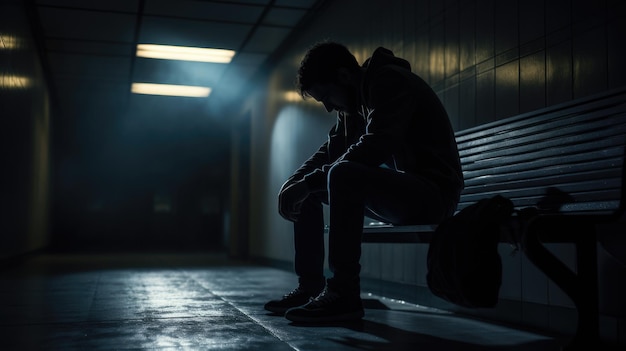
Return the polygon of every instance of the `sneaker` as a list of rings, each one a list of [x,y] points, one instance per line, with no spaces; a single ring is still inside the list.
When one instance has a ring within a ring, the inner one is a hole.
[[[291,308],[285,313],[285,317],[290,321],[307,323],[324,322],[349,321],[362,319],[364,315],[364,309],[360,296],[342,296],[336,292],[326,288],[316,297],[312,299],[306,304],[302,306]]]
[[[289,293],[285,295],[279,300],[274,300],[270,301],[265,304],[264,308],[269,311],[280,314],[284,314],[288,310],[291,308],[301,306],[305,304],[317,294],[317,292],[313,293],[303,289],[300,286],[295,289]]]

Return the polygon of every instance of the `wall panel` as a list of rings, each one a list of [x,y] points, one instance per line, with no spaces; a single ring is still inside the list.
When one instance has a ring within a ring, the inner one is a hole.
[[[0,258],[8,258],[45,247],[48,243],[48,233],[50,150],[51,113],[47,87],[34,37],[29,23],[28,12],[22,1],[10,0],[0,3],[0,148],[0,192],[1,196],[0,209]]]

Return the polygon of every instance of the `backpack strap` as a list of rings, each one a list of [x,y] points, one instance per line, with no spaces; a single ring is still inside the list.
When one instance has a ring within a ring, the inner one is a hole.
[[[511,246],[512,250],[510,254],[511,256],[515,256],[520,251],[520,247],[522,240],[522,236],[525,231],[530,220],[538,214],[538,209],[533,206],[513,210],[513,216],[511,216],[511,220],[504,222],[501,227],[501,231],[507,243]]]

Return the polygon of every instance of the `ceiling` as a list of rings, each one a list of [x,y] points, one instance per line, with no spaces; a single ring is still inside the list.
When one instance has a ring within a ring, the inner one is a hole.
[[[133,106],[158,105],[163,102],[172,107],[181,102],[190,103],[191,99],[166,97],[153,98],[139,97],[129,91],[132,82],[162,83],[209,86],[213,90],[209,98],[197,99],[193,103],[209,107],[217,105],[240,93],[244,83],[248,82],[267,63],[297,28],[318,11],[322,1],[318,0],[91,0],[34,0],[35,11],[39,19],[41,38],[52,90],[62,115],[68,116],[89,114],[132,113]],[[140,43],[234,49],[237,53],[230,64],[205,63],[139,58],[135,57],[136,47]]]
[[[319,13],[323,0],[31,0],[31,13],[35,18],[36,37],[41,44],[44,69],[51,89],[54,116],[52,120],[54,154],[61,192],[76,206],[91,206],[74,198],[87,198],[92,192],[95,204],[113,196],[128,197],[140,191],[177,186],[186,182],[208,183],[206,179],[228,177],[228,168],[232,116],[221,112],[220,106],[233,106],[257,73],[262,72],[305,23]],[[141,43],[218,48],[236,50],[233,60],[227,64],[136,58],[136,46]],[[132,82],[209,86],[213,90],[208,97],[198,98],[132,94],[131,87]],[[214,181],[212,187],[226,189],[222,181]]]

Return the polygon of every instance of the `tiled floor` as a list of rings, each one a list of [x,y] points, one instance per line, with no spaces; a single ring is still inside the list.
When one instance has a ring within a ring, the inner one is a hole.
[[[278,350],[387,350],[391,351],[410,350],[516,350],[559,350],[562,339],[474,320],[445,312],[397,302],[364,293],[367,314],[362,322],[340,325],[298,326],[279,316],[269,314],[262,307],[267,300],[278,297],[294,287],[296,279],[291,272],[247,263],[229,261],[218,254],[46,254],[31,258],[25,262],[0,271],[0,349],[5,350]]]

